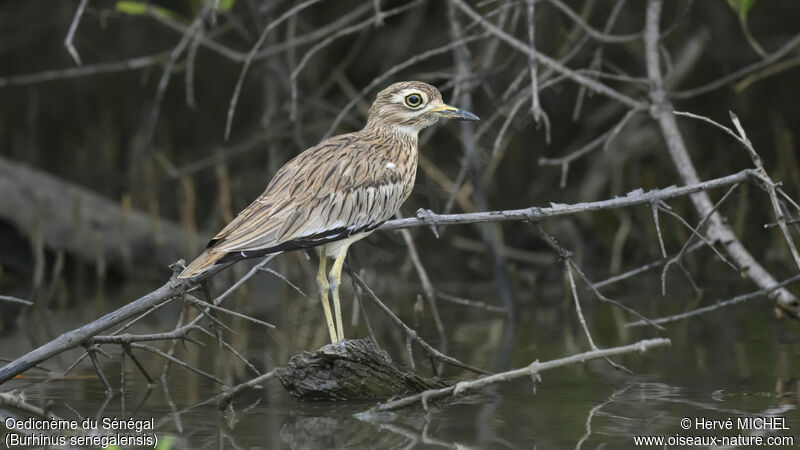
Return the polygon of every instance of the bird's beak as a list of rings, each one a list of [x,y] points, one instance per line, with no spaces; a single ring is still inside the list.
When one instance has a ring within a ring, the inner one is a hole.
[[[436,107],[430,111],[433,112],[437,115],[442,118],[464,120],[480,120],[478,116],[468,111],[444,104],[442,103],[441,105]]]

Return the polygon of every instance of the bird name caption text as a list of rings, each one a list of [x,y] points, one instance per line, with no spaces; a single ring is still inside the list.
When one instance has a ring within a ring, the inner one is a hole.
[[[105,448],[112,446],[125,447],[157,447],[158,437],[155,432],[155,418],[144,419],[130,418],[104,417],[95,419],[89,418],[74,420],[52,418],[46,419],[37,419],[33,418],[21,419],[9,417],[1,420],[7,431],[2,435],[2,441],[7,448],[26,446],[87,446]]]

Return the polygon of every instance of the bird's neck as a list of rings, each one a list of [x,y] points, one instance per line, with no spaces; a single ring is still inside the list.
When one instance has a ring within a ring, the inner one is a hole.
[[[366,135],[381,139],[388,140],[397,141],[398,144],[412,146],[416,148],[417,146],[419,130],[417,127],[406,125],[389,125],[368,123],[366,127],[361,131]]]

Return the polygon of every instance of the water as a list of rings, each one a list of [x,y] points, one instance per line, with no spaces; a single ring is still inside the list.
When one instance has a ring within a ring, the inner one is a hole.
[[[797,371],[800,342],[796,323],[773,319],[764,300],[758,300],[671,326],[663,333],[649,328],[625,329],[623,316],[581,292],[586,320],[599,347],[622,345],[653,336],[670,337],[673,346],[614,358],[635,374],[619,370],[601,360],[543,372],[541,381],[519,380],[452,400],[434,403],[428,411],[417,405],[390,413],[364,414],[374,403],[303,403],[288,397],[277,380],[267,381],[261,390],[249,390],[234,400],[233,408],[220,412],[214,402],[202,403],[221,391],[218,384],[173,365],[166,379],[170,398],[160,382],[148,389],[143,377],[127,359],[125,392],[120,394],[121,378],[119,349],[105,345],[113,358],[104,361],[104,370],[116,392],[108,401],[101,382],[86,362],[62,379],[38,380],[36,370],[2,387],[23,389],[28,403],[41,406],[48,402],[53,412],[64,418],[87,417],[155,417],[159,440],[171,439],[170,448],[543,448],[633,448],[635,436],[729,436],[794,437],[794,446],[800,445],[800,415],[796,409],[800,388]],[[441,307],[448,334],[448,353],[470,364],[495,370],[522,367],[537,359],[543,362],[589,349],[568,297],[540,294],[535,301],[521,296],[516,324],[511,330],[502,315],[445,303]],[[312,298],[292,303],[275,322],[282,334],[267,332],[254,325],[240,325],[231,341],[261,369],[318,343],[316,301]],[[202,350],[178,347],[176,355],[233,383],[252,377],[210,339]],[[367,307],[381,343],[398,363],[406,360],[396,329],[382,322],[376,309]],[[680,310],[682,305],[677,297],[638,299],[631,295],[625,301],[653,317]],[[788,430],[738,430],[739,418],[782,417]],[[163,360],[139,350],[136,354],[156,380],[163,369]],[[696,430],[697,420],[724,420],[732,419],[733,430]],[[176,310],[165,310],[148,326],[158,330],[174,323]],[[471,374],[448,368],[444,374],[451,381],[473,378]],[[418,371],[430,375],[430,364],[414,349]],[[435,341],[436,331],[428,318],[422,317],[423,334]],[[413,316],[410,305],[388,301],[406,319]],[[21,336],[8,335],[2,340],[3,356],[15,353],[8,344]],[[13,409],[3,409],[0,415],[26,417]],[[692,421],[689,431],[680,426],[684,417]],[[362,322],[355,334],[365,333]]]

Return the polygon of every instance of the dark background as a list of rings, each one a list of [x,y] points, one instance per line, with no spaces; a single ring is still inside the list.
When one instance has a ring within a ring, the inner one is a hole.
[[[359,97],[335,128],[336,134],[361,128],[375,93],[394,81],[417,79],[439,86],[447,103],[467,108],[483,119],[472,127],[474,142],[458,123],[443,123],[422,132],[417,187],[401,211],[411,217],[419,207],[444,213],[458,178],[464,190],[449,212],[458,213],[602,200],[630,192],[684,184],[669,157],[659,128],[646,111],[636,113],[606,149],[598,148],[571,163],[564,186],[561,168],[539,161],[569,155],[614,127],[629,110],[617,102],[564,79],[540,91],[541,104],[550,121],[549,129],[532,118],[527,56],[490,36],[423,58],[426,52],[452,43],[455,23],[467,37],[485,32],[443,1],[380,1],[382,12],[412,4],[376,27],[373,1],[326,1],[308,7],[269,32],[246,73],[228,139],[225,134],[229,106],[246,57],[267,25],[299,3],[294,1],[236,0],[231,9],[202,19],[203,35],[217,44],[190,42],[171,64],[168,59],[206,3],[199,1],[152,2],[156,12],[130,14],[111,1],[90,0],[72,41],[84,65],[79,69],[63,44],[79,1],[0,1],[0,162],[25,207],[0,206],[0,293],[35,301],[34,309],[0,303],[2,356],[8,359],[158,287],[171,273],[167,265],[179,258],[192,259],[212,235],[258,195],[281,164],[322,139],[342,109]],[[513,309],[515,318],[441,302],[451,353],[471,363],[497,371],[588,349],[559,258],[529,222],[441,227],[439,240],[425,227],[410,230],[436,291]],[[684,94],[763,60],[746,37],[738,12],[725,0],[667,1],[662,16],[662,63],[674,108],[709,117],[730,127],[729,110],[738,116],[770,175],[792,199],[800,199],[800,102],[800,51],[795,47],[772,63],[699,95]],[[686,402],[706,401],[715,390],[744,391],[727,406],[753,411],[796,403],[793,363],[798,353],[795,321],[777,321],[766,298],[663,333],[626,329],[630,317],[597,299],[579,282],[588,324],[601,347],[629,343],[636,337],[666,336],[674,340],[673,351],[648,362],[624,361],[664,385],[633,390],[619,412],[637,419],[637,398],[658,392],[653,408],[670,408],[675,397]],[[459,440],[466,425],[498,410],[523,443],[574,442],[583,432],[584,414],[618,388],[622,375],[605,366],[600,370],[580,368],[560,381],[554,376],[540,408],[525,409],[529,385],[513,390],[505,400],[481,398],[441,416],[440,434]],[[238,291],[229,307],[276,323],[281,338],[245,331],[231,342],[265,369],[284,364],[292,354],[320,346],[327,340],[315,294],[313,265],[297,252],[279,257],[271,266],[309,294],[305,300],[283,282],[264,274]],[[589,278],[596,281],[663,259],[650,207],[643,206],[543,221],[544,228],[569,250]],[[666,278],[667,297],[661,295],[660,268],[602,291],[650,317],[669,315],[759,289],[704,247],[684,259],[691,281],[674,267]],[[602,82],[638,100],[649,102],[642,38],[623,43],[598,43],[549,1],[537,1],[534,20],[536,49],[575,70],[586,69],[601,48],[601,71],[624,79],[600,78]],[[352,247],[349,261],[397,314],[435,345],[440,341],[428,310],[415,308],[423,290],[402,239],[395,232],[379,232]],[[776,221],[767,194],[754,185],[741,185],[719,209],[744,245],[780,281],[798,272],[779,229],[763,225]],[[729,136],[703,122],[677,118],[701,181],[754,167],[748,153]],[[800,3],[793,0],[760,0],[745,15],[750,34],[769,55],[800,34]],[[108,208],[72,214],[82,204],[70,193],[62,204],[40,200],[41,183],[23,167],[109,200]],[[467,2],[495,24],[504,11],[503,31],[529,42],[525,1]],[[196,348],[180,355],[229,380],[246,380],[250,374],[229,356],[208,358]],[[592,27],[602,31],[616,0],[564,1]],[[647,1],[627,0],[610,34],[642,33]],[[677,253],[692,233],[680,221],[661,213],[661,230],[668,255]],[[162,236],[145,242],[103,222],[105,215],[141,214],[144,232]],[[402,334],[370,310],[383,344],[399,360],[406,346]],[[296,114],[293,118],[292,72],[315,45],[347,27],[367,21],[359,31],[339,37],[313,55],[296,78]],[[346,280],[343,287],[347,336],[366,336],[364,321],[351,324],[352,289]],[[174,326],[179,307],[165,307],[141,332],[163,331]],[[214,394],[191,378],[177,380],[179,395],[197,399]],[[218,294],[246,271],[246,262],[214,278],[211,291]],[[674,211],[694,226],[700,219],[687,197],[668,201]],[[276,407],[298,420],[318,410],[296,412],[283,396]],[[543,426],[549,408],[575,421]],[[610,425],[609,435],[649,425]],[[415,57],[417,61],[371,85],[375,79]],[[540,84],[552,79],[545,66],[538,65]],[[134,60],[143,64],[133,70],[112,66]],[[68,397],[84,396],[84,385],[73,385]],[[538,428],[515,422],[518,411]],[[576,398],[591,377],[588,397]],[[470,436],[470,440],[488,446],[486,436]],[[55,367],[69,366],[68,358],[50,362]],[[233,59],[209,47],[224,46]],[[708,192],[716,202],[726,189]],[[675,418],[688,412],[672,405]],[[676,421],[659,430],[674,433]],[[289,437],[305,433],[302,423]]]

